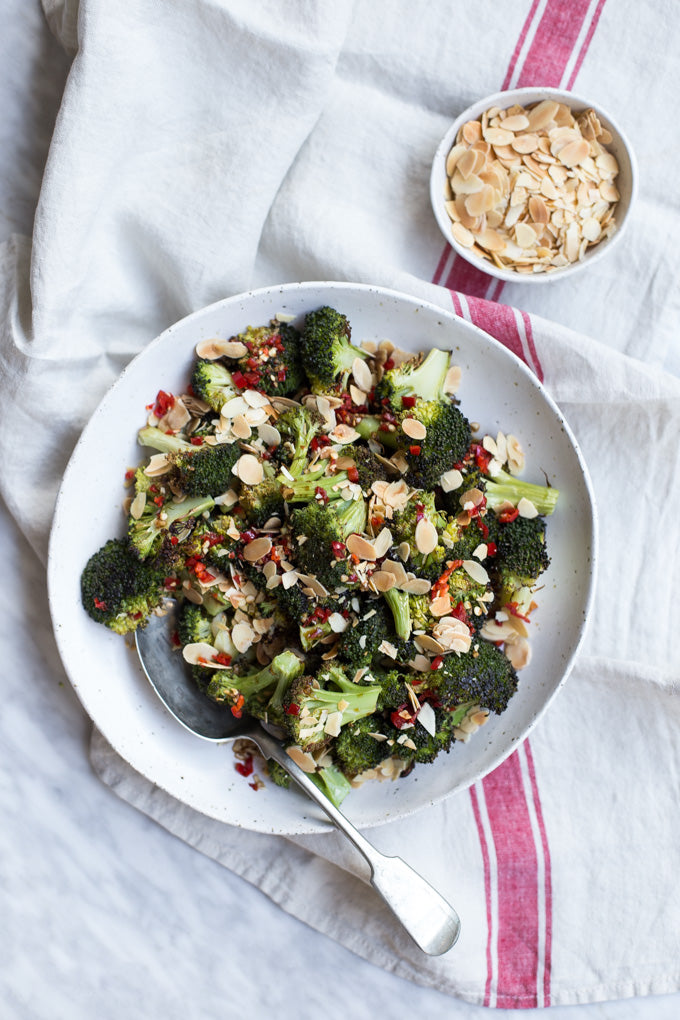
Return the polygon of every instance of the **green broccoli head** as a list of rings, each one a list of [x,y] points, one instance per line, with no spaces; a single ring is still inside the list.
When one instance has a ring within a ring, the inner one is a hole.
[[[167,492],[161,492],[152,499],[147,498],[143,506],[131,511],[128,517],[128,537],[131,547],[141,560],[152,559],[161,553],[166,535],[176,533],[176,526],[211,510],[214,505],[213,497],[191,497],[175,502],[168,498]]]
[[[461,461],[469,447],[471,436],[470,424],[467,419],[450,399],[436,401],[417,401],[414,407],[402,411],[398,417],[401,432],[396,435],[408,465],[405,478],[412,487],[431,490],[439,485],[441,476]],[[408,432],[413,430],[415,422],[423,425],[427,431],[422,439],[409,437]]]
[[[383,640],[391,638],[393,629],[392,615],[388,607],[381,598],[371,598],[363,601],[361,607],[354,617],[350,626],[343,634],[339,649],[339,659],[351,674],[364,667],[370,667],[373,661],[378,655],[378,649]]]
[[[233,379],[241,388],[262,390],[272,397],[289,397],[301,389],[305,381],[300,349],[300,334],[292,324],[273,320],[269,326],[251,327],[231,339],[242,343],[247,348],[247,353],[235,361],[236,367],[232,372]]]
[[[184,450],[169,454],[168,458],[173,466],[173,480],[185,495],[192,497],[203,496],[215,497],[227,491],[234,480],[232,469],[241,455],[241,450],[237,443],[222,443],[215,445],[190,446],[189,450]]]
[[[302,662],[292,651],[285,651],[276,656],[268,665],[257,671],[241,674],[235,667],[227,666],[215,670],[205,692],[212,700],[230,706],[233,714],[239,716],[243,711],[259,719],[264,719],[277,725],[284,725],[283,705],[287,690],[303,672],[304,667]]]
[[[310,503],[295,510],[291,516],[292,533],[297,545],[296,560],[302,572],[313,575],[330,591],[347,584],[351,571],[351,564],[345,542],[349,534],[363,532],[366,522],[366,503],[362,500],[344,500],[324,506],[317,502]]]
[[[239,504],[243,511],[247,522],[251,525],[260,528],[273,517],[277,517],[283,520],[285,513],[285,503],[282,486],[278,479],[267,477],[261,482],[253,486],[240,485]]]
[[[450,353],[433,348],[424,359],[418,356],[408,360],[386,371],[375,389],[375,400],[380,405],[389,406],[394,413],[400,413],[404,408],[403,398],[415,397],[423,401],[438,401],[449,400],[445,390],[445,383],[450,363]]]
[[[339,734],[343,726],[375,712],[381,688],[379,684],[368,682],[352,683],[338,666],[331,666],[316,678],[307,675],[297,678],[289,687],[284,697],[284,710],[289,736],[302,750],[313,753],[326,747],[331,739]]]
[[[533,587],[550,563],[545,540],[546,532],[546,521],[543,517],[525,518],[517,516],[514,520],[500,524],[496,530],[496,554],[493,560],[493,574],[501,605],[512,602],[519,589]]]
[[[276,427],[281,436],[281,443],[277,450],[277,456],[278,462],[286,467],[288,474],[294,478],[298,478],[307,472],[310,446],[315,438],[320,434],[323,424],[323,420],[319,414],[303,406],[290,408],[280,415],[276,423]]]
[[[191,388],[194,394],[205,402],[218,414],[225,403],[239,393],[231,374],[224,364],[219,361],[198,358],[195,362],[191,379]]]
[[[103,624],[118,634],[126,634],[144,625],[150,613],[161,604],[164,597],[163,575],[155,566],[141,562],[126,540],[112,539],[90,557],[81,575],[81,597],[83,606],[90,617],[95,621]]]
[[[357,357],[365,359],[368,355],[365,351],[352,345],[350,341],[351,331],[349,322],[343,314],[327,305],[307,314],[301,338],[302,361],[313,392],[322,393],[339,385],[344,385],[351,371],[353,362]]]
[[[181,646],[197,643],[213,643],[212,619],[202,607],[190,602],[184,602],[181,606],[177,618],[177,633]]]
[[[505,654],[495,645],[480,638],[474,640],[469,652],[444,656],[442,667],[427,676],[428,689],[434,693],[442,707],[450,709],[469,702],[475,703],[484,709],[500,714],[506,709],[510,699],[517,689],[518,679],[516,671]]]
[[[386,741],[394,735],[393,730],[385,721],[381,713],[374,713],[343,727],[334,742],[333,749],[334,758],[345,776],[351,779],[379,765],[392,754],[392,745]]]

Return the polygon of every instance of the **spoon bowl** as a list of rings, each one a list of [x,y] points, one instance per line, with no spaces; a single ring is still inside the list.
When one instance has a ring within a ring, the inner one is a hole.
[[[416,944],[426,955],[437,956],[449,950],[456,942],[460,932],[460,920],[456,912],[438,892],[399,857],[389,857],[378,852],[321,791],[312,780],[288,755],[280,734],[253,719],[236,719],[227,707],[210,701],[194,685],[183,660],[172,641],[175,626],[173,613],[151,617],[146,626],[135,631],[136,646],[142,667],[154,690],[169,712],[183,727],[202,739],[222,744],[244,737],[254,742],[264,756],[279,763],[296,783],[325,813],[339,830],[343,832],[367,861],[371,873],[370,882]]]

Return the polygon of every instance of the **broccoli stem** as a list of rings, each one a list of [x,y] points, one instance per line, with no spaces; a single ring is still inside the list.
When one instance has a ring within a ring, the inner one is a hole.
[[[322,488],[329,500],[334,500],[342,498],[338,486],[347,481],[347,472],[341,472],[329,477],[325,477],[325,465],[324,468],[310,472],[292,481],[284,482],[284,496],[287,502],[299,503],[297,502],[308,503],[315,499],[317,489]]]
[[[326,796],[336,807],[340,807],[344,799],[352,790],[351,784],[338,767],[334,765],[330,765],[323,768],[316,772],[310,774],[309,778]]]
[[[405,641],[410,638],[412,626],[410,611],[410,603],[408,593],[400,590],[396,588],[392,588],[383,594],[386,601],[389,606],[393,616],[395,629],[397,635],[400,639]]]
[[[149,447],[159,452],[172,453],[196,449],[188,441],[176,435],[166,433],[154,426],[148,426],[138,431],[138,441],[140,445]]]
[[[550,486],[530,483],[516,478],[502,470],[493,476],[486,482],[485,491],[487,504],[493,511],[508,501],[515,507],[522,498],[529,500],[540,514],[549,515],[554,512],[560,491]]]

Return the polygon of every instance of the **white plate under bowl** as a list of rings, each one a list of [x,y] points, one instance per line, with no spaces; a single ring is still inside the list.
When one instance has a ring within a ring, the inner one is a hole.
[[[503,716],[493,718],[466,744],[457,744],[432,765],[418,766],[410,775],[395,782],[368,783],[348,797],[343,807],[356,826],[369,827],[394,820],[433,804],[475,782],[508,756],[534,725],[566,677],[581,640],[594,585],[595,511],[586,469],[568,426],[533,374],[514,355],[480,329],[439,308],[398,293],[364,285],[325,282],[292,284],[262,289],[227,299],[194,313],[169,328],[132,361],[101,402],[78,441],[62,481],[51,533],[48,569],[48,593],[57,643],[68,675],[87,713],[115,750],[143,776],[185,804],[210,817],[253,830],[287,835],[327,831],[328,823],[314,805],[296,791],[285,791],[268,782],[257,792],[235,770],[231,748],[194,738],[166,711],[146,681],[133,648],[124,639],[91,620],[80,605],[80,575],[89,556],[110,538],[124,533],[123,472],[141,460],[136,434],[157,391],[182,392],[187,383],[197,341],[209,337],[228,338],[248,326],[264,324],[278,311],[298,316],[327,303],[348,316],[354,341],[390,339],[396,346],[417,352],[434,346],[453,350],[452,361],[462,367],[461,408],[492,435],[499,429],[518,435],[526,452],[528,480],[543,481],[544,475],[561,490],[558,508],[549,525],[548,539],[552,560],[531,626],[533,659],[521,676],[519,689]],[[83,530],[83,500],[88,506],[88,531]]]

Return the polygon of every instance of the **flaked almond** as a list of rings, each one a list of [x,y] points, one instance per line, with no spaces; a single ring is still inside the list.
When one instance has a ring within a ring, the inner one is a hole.
[[[529,642],[525,637],[520,637],[515,641],[511,642],[504,645],[504,652],[514,668],[519,671],[527,666],[531,659],[531,647]]]
[[[231,632],[231,640],[238,651],[242,654],[246,652],[252,646],[255,633],[250,623],[240,622],[234,625]]]
[[[484,585],[488,584],[489,580],[488,574],[482,564],[475,560],[467,559],[462,563],[463,568],[474,581],[479,584]]]
[[[433,616],[438,617],[442,617],[446,616],[450,613],[452,608],[451,599],[449,595],[445,594],[432,599],[430,603],[430,611]]]
[[[369,541],[358,534],[354,533],[348,537],[345,544],[348,550],[351,554],[356,556],[361,560],[375,561],[378,558],[376,552],[374,544]]]
[[[143,512],[146,504],[146,493],[143,491],[139,491],[131,502],[129,509],[130,516],[132,516],[135,520],[141,518]]]
[[[252,486],[259,484],[264,479],[264,472],[262,464],[253,454],[243,454],[236,463],[234,467],[234,472],[244,484]]]
[[[454,491],[459,488],[463,481],[463,477],[460,471],[454,468],[444,473],[440,478],[440,484],[444,492]]]
[[[248,389],[244,391],[242,395],[247,404],[252,408],[263,408],[269,405],[269,397],[257,390]]]
[[[397,553],[401,560],[405,562],[409,559],[411,550],[410,549],[410,544],[406,541],[402,541],[399,545],[397,549]]]
[[[243,557],[247,562],[254,563],[261,559],[269,554],[272,548],[272,541],[267,537],[258,537],[244,546],[243,553]]]
[[[157,477],[167,473],[170,468],[170,463],[165,453],[159,453],[151,456],[150,460],[144,469],[144,474],[150,477]]]
[[[245,440],[249,439],[252,433],[251,427],[244,414],[239,414],[234,419],[232,423],[232,430],[234,434],[238,439]]]
[[[243,357],[248,353],[246,346],[240,341],[211,338],[202,341],[197,344],[195,350],[198,357],[207,360],[216,360],[221,357],[226,357],[236,359]]]
[[[190,664],[219,669],[226,668],[225,664],[214,661],[217,650],[214,646],[206,642],[197,642],[185,645],[182,650],[182,655],[185,661]]]
[[[534,518],[538,516],[538,511],[535,505],[525,497],[522,497],[517,504],[517,508],[520,517],[528,519]]]
[[[428,634],[419,634],[414,638],[414,642],[421,650],[434,655],[439,655],[446,651],[445,647]]]
[[[396,579],[393,573],[383,570],[373,572],[370,578],[372,584],[378,592],[387,592],[396,586]]]
[[[460,386],[462,375],[462,371],[459,365],[453,365],[448,370],[444,384],[444,391],[448,394],[452,394],[456,392]]]
[[[385,556],[391,547],[393,539],[391,531],[387,527],[381,528],[381,530],[375,539],[374,538],[373,546],[377,560]]]
[[[427,434],[427,430],[424,424],[415,418],[407,417],[402,421],[402,430],[408,437],[418,441],[426,439]]]
[[[297,766],[303,771],[309,774],[315,773],[317,769],[317,765],[312,755],[304,751],[298,745],[294,745],[286,748],[286,753]]]
[[[227,400],[221,409],[220,413],[222,418],[228,418],[232,419],[239,415],[244,415],[248,410],[249,406],[242,395],[238,395]]]
[[[329,438],[338,444],[344,445],[353,443],[360,438],[360,434],[352,427],[346,424],[342,423],[336,425],[329,433]]]
[[[430,553],[437,547],[438,541],[438,533],[436,528],[427,518],[423,518],[416,524],[415,536],[416,547],[421,554],[426,555]]]
[[[258,433],[259,437],[266,446],[271,447],[276,447],[280,445],[281,441],[281,436],[277,428],[266,422],[258,426]]]
[[[360,389],[367,393],[373,388],[373,379],[372,374],[366,360],[360,357],[356,357],[352,364],[352,374],[357,385]]]
[[[413,577],[400,585],[400,589],[411,594],[422,595],[429,593],[432,587],[431,582],[423,578]]]
[[[335,612],[328,617],[328,623],[333,633],[343,633],[347,628],[349,624],[348,620],[339,613]]]

